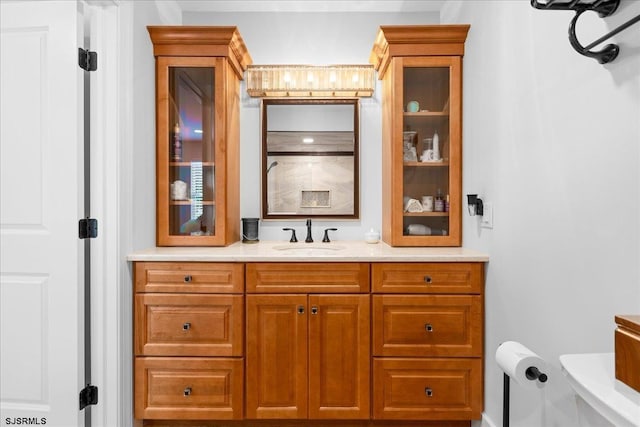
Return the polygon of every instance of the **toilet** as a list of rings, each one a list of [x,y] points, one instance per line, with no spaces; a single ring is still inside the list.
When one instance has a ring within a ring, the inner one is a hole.
[[[640,427],[640,393],[615,378],[615,353],[595,353],[593,354],[570,354],[560,356],[562,371],[575,393],[579,424],[582,427]]]

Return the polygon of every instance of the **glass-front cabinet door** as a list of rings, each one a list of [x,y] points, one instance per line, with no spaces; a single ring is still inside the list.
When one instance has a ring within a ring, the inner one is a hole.
[[[461,168],[462,140],[462,58],[469,25],[432,25],[428,26],[386,26],[380,27],[370,58],[382,82],[383,146],[382,161],[382,239],[392,246],[461,246],[462,172]]]
[[[460,185],[461,181],[460,118],[460,57],[436,57],[422,58],[396,58],[392,64],[402,95],[393,100],[393,114],[397,116],[394,122],[398,124],[392,139],[392,158],[398,159],[398,167],[393,170],[393,181],[397,187],[391,203],[394,227],[397,241],[404,241],[408,245],[455,245],[460,239]]]
[[[236,27],[192,26],[148,26],[148,31],[153,44],[156,67],[156,238],[157,246],[224,246],[239,240],[240,232],[239,193],[239,118],[240,82],[251,58]]]
[[[197,238],[216,235],[216,185],[220,178],[216,172],[217,131],[215,123],[215,114],[217,98],[216,84],[219,78],[217,71],[221,66],[219,58],[186,58],[164,57],[158,59],[158,151],[157,155],[158,197],[161,204],[158,210],[158,232],[169,237]]]

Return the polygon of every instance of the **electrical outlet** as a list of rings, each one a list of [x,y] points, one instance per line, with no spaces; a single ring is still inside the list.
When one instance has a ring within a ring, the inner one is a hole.
[[[492,229],[493,227],[493,204],[490,202],[485,202],[483,208],[483,215],[481,219],[481,223],[480,224],[482,228],[487,228]]]

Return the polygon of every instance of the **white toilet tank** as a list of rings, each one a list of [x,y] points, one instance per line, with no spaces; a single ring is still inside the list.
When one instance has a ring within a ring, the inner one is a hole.
[[[597,353],[593,354],[572,354],[559,356],[563,372],[576,395],[576,401],[579,421],[581,427],[640,427],[640,393],[615,378],[615,360],[614,353]]]

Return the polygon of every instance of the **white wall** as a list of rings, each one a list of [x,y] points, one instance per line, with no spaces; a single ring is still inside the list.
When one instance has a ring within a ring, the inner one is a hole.
[[[438,23],[438,13],[302,13],[194,13],[188,12],[183,14],[184,25],[233,25],[238,27],[255,64],[300,64],[319,65],[342,64],[366,64],[379,26],[397,24],[423,24]],[[322,239],[322,227],[337,227],[340,231],[333,233],[333,240],[363,239],[364,233],[373,227],[379,230],[381,226],[381,200],[380,196],[381,180],[381,106],[379,98],[362,98],[360,113],[360,221],[325,222],[314,220],[314,240]],[[241,107],[241,217],[260,217],[260,161],[261,145],[259,100],[248,98],[243,84],[243,101]],[[259,230],[261,240],[287,240],[288,234],[282,231],[283,227],[293,226],[299,229],[298,236],[303,235],[305,217],[297,221],[262,221]]]
[[[502,341],[518,340],[551,363],[550,380],[543,392],[511,386],[511,426],[575,426],[574,402],[559,366],[558,356],[565,353],[613,352],[614,314],[640,313],[640,42],[637,25],[617,36],[622,52],[615,62],[605,66],[572,50],[566,32],[573,13],[535,10],[525,1],[449,1],[441,13],[442,23],[471,23],[464,60],[464,194],[475,193],[494,205],[494,229],[479,229],[477,220],[465,214],[463,245],[490,253],[486,280],[485,415],[495,426],[502,424],[502,373],[495,363],[495,350]],[[623,0],[619,12],[605,20],[587,15],[579,24],[579,37],[584,46],[640,12],[640,2]]]
[[[155,232],[156,207],[155,166],[155,59],[153,55],[153,46],[146,27],[150,25],[182,25],[181,11],[174,2],[159,0],[133,1],[133,120],[132,156],[133,160],[133,216],[132,221],[133,249],[138,250],[154,246],[156,243]]]

